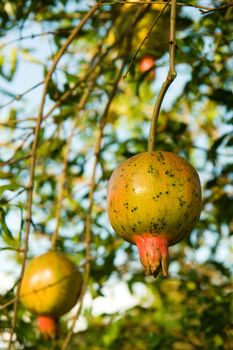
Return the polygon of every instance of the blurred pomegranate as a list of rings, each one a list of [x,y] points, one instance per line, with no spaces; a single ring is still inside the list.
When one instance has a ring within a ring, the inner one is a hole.
[[[156,61],[154,56],[150,54],[144,54],[140,59],[138,64],[139,72],[142,73],[142,74],[147,72],[150,71],[148,75],[148,79],[151,80],[153,80],[155,77],[155,70],[151,68],[155,67],[154,66]]]
[[[25,307],[27,309],[38,316],[37,325],[42,334],[47,338],[52,338],[56,337],[59,317],[69,311],[76,303],[80,294],[82,285],[82,280],[81,275],[76,266],[64,255],[55,251],[50,251],[35,258],[27,265],[21,286],[20,297],[21,301]]]

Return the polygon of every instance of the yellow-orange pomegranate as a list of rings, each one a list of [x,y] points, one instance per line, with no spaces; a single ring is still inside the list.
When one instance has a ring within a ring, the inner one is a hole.
[[[171,152],[156,151],[141,153],[126,160],[115,169],[109,180],[107,198],[108,213],[111,224],[116,233],[126,240],[137,245],[139,252],[141,262],[144,267],[146,274],[151,274],[156,277],[161,269],[164,276],[166,277],[168,273],[168,247],[177,243],[186,237],[194,227],[198,220],[201,212],[201,190],[199,177],[196,171],[185,159]]]
[[[69,311],[76,303],[81,292],[82,280],[81,275],[76,266],[64,255],[58,252],[50,251],[35,258],[27,265],[21,286],[20,294],[20,298],[25,308],[39,316],[37,324],[42,334],[46,337],[55,337],[59,317]]]

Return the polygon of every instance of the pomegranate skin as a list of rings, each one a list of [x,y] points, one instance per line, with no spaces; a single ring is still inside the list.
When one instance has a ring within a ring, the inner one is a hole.
[[[76,266],[64,255],[58,252],[50,251],[35,258],[27,265],[21,286],[20,295],[20,299],[26,308],[33,313],[46,316],[50,315],[56,318],[68,312],[76,303],[81,292],[82,280],[81,275]]]
[[[168,247],[177,243],[186,237],[192,230],[196,224],[199,218],[201,210],[201,189],[199,177],[196,171],[185,159],[171,152],[156,151],[140,153],[126,160],[114,170],[109,181],[107,196],[107,206],[110,223],[117,234],[127,241],[137,245],[139,252],[141,262],[144,267],[146,274],[157,276],[162,267],[163,276],[166,277],[168,273]]]

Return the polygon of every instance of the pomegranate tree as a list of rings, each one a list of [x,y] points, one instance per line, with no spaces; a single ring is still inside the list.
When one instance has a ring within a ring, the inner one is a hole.
[[[55,251],[50,251],[31,260],[31,262],[27,265],[21,286],[20,295],[21,302],[22,302],[26,309],[37,315],[37,324],[39,329],[44,336],[49,338],[53,338],[56,336],[58,324],[58,320],[60,316],[68,312],[76,303],[81,291],[82,282],[81,275],[76,266],[64,255]]]
[[[168,247],[177,243],[185,238],[193,229],[199,218],[201,210],[201,190],[199,177],[196,171],[186,160],[171,152],[155,151],[141,153],[126,160],[115,169],[109,180],[107,198],[108,213],[111,224],[116,233],[127,241],[137,245],[141,262],[147,275],[153,274],[155,278],[161,269],[164,277],[168,275]]]

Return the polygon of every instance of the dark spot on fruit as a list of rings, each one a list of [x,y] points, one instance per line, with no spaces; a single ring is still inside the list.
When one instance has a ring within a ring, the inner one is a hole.
[[[160,152],[158,152],[158,154],[160,158],[160,159],[164,160],[164,157],[162,153]]]
[[[165,175],[166,175],[170,177],[174,177],[174,175],[171,171],[167,170],[165,171]]]
[[[178,197],[179,203],[179,204],[182,208],[186,203],[182,198],[183,197]]]
[[[151,165],[148,166],[148,171],[146,172],[153,174],[155,171],[154,167]]]
[[[166,195],[167,194],[170,192],[166,191]]]
[[[195,223],[197,221],[197,217],[195,216],[192,221],[192,223]]]

